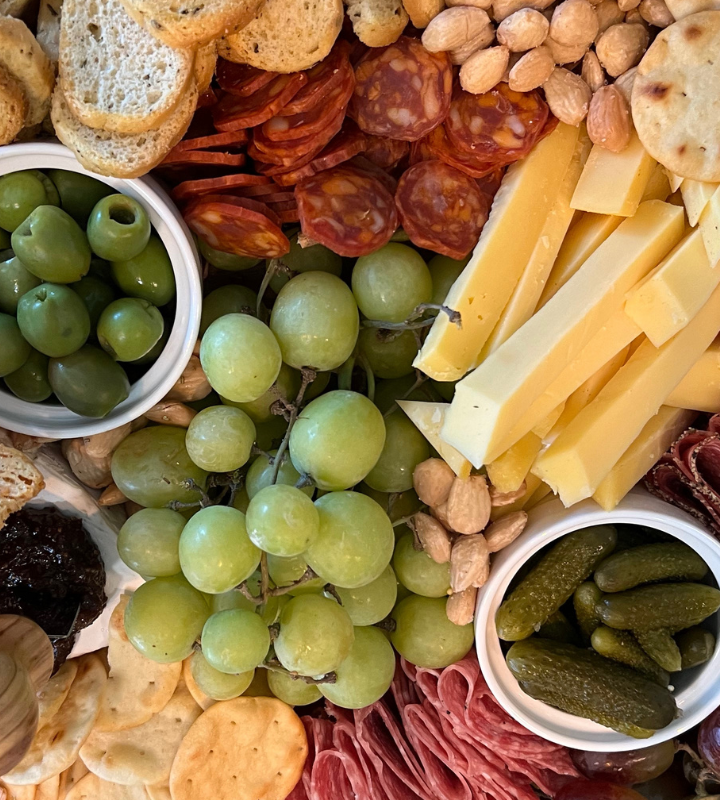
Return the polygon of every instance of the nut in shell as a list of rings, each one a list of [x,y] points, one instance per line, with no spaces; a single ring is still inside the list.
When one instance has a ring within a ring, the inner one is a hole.
[[[451,543],[449,535],[441,523],[432,516],[419,512],[413,517],[412,526],[423,549],[436,563],[443,564],[449,562],[451,554]]]
[[[439,506],[446,502],[455,479],[455,474],[446,462],[438,458],[429,458],[416,466],[413,475],[413,483],[415,491],[422,503],[432,507]]]
[[[502,80],[509,62],[509,49],[503,45],[477,51],[467,59],[460,69],[460,84],[465,91],[475,94],[483,94],[491,90]]]
[[[632,126],[629,106],[620,90],[613,85],[601,87],[593,96],[587,118],[587,130],[590,141],[614,153],[622,152],[628,144],[630,139]]]
[[[544,84],[544,88],[548,105],[553,114],[561,121],[569,125],[577,126],[587,115],[592,94],[588,86],[581,77],[563,68],[555,68],[548,81]]]
[[[480,533],[469,536],[459,537],[453,546],[450,562],[450,584],[453,592],[461,592],[471,587],[481,588],[488,581],[490,569],[489,548],[484,536]]]
[[[581,76],[593,92],[595,92],[606,84],[606,79],[605,74],[594,51],[590,50],[584,55],[581,72]]]
[[[528,517],[526,511],[519,511],[507,515],[492,523],[486,530],[484,534],[488,547],[490,553],[498,552],[513,542],[523,531],[527,523]]]
[[[610,76],[616,77],[638,64],[647,48],[649,40],[649,34],[642,25],[622,23],[610,27],[599,37],[596,46],[596,51],[600,62]]]
[[[554,41],[562,45],[571,46],[590,45],[594,40],[598,32],[599,23],[595,9],[588,0],[565,0],[554,9],[550,27],[550,35]]]
[[[462,534],[473,534],[482,531],[486,526],[489,520],[491,511],[491,502],[487,482],[484,476],[471,476],[466,479],[456,478],[452,486],[447,502],[446,512],[449,529]]]
[[[508,84],[510,89],[520,92],[529,92],[543,85],[551,74],[556,64],[549,48],[544,45],[533,49],[524,54],[510,70]]]
[[[482,9],[465,5],[446,9],[432,19],[422,34],[422,45],[430,52],[441,52],[453,50],[461,47],[484,31],[489,23],[489,15]]]
[[[497,30],[497,38],[499,43],[508,47],[511,52],[523,53],[541,45],[547,37],[549,29],[549,22],[541,12],[530,8],[525,8],[514,13],[501,22]]]
[[[456,625],[462,626],[470,623],[473,621],[478,589],[474,587],[470,587],[464,591],[451,594],[446,602],[446,612],[449,620]]]

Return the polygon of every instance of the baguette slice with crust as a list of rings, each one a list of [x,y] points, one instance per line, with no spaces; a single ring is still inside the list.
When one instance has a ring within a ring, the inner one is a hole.
[[[27,110],[27,104],[21,84],[0,64],[0,145],[9,144],[14,140],[23,128]]]
[[[41,123],[49,108],[51,95],[55,80],[53,66],[24,22],[11,17],[0,17],[0,64],[21,84],[28,107],[25,125],[30,126]]]
[[[246,63],[259,69],[283,73],[290,73],[307,69],[326,57],[330,51],[341,30],[344,10],[342,0],[267,0],[257,17],[243,29],[219,42],[219,52],[222,57],[238,63]]]
[[[39,494],[45,485],[44,478],[30,458],[14,448],[0,444],[0,529],[10,514],[20,510],[30,500]]]
[[[177,48],[194,48],[235,32],[249,23],[257,14],[266,0],[173,0],[122,0],[128,13],[154,36],[168,45]]]
[[[352,22],[354,32],[363,43],[370,47],[382,47],[394,43],[402,33],[408,22],[408,15],[403,6],[401,0],[344,0],[347,7],[348,16]]]
[[[217,43],[213,41],[208,44],[200,46],[195,54],[194,77],[199,93],[202,94],[210,88],[215,72],[217,60]]]
[[[187,89],[181,102],[159,129],[138,134],[123,134],[94,129],[84,125],[73,115],[65,99],[61,84],[57,87],[53,96],[51,116],[58,138],[75,153],[78,160],[85,168],[102,175],[124,178],[134,178],[142,176],[160,163],[176,143],[182,138],[190,124],[197,104],[197,90],[193,81]]]
[[[6,16],[10,16],[18,18],[22,17],[24,13],[32,4],[32,0],[0,0],[0,15]]]
[[[75,116],[86,126],[122,133],[140,133],[158,128],[171,114],[183,97],[193,75],[194,52],[190,50],[175,50],[160,42],[129,16],[120,0],[65,0],[63,8],[59,55],[59,70],[67,103]]]
[[[58,61],[61,24],[62,0],[41,0],[39,9],[36,36],[39,43],[50,60],[56,65]]]

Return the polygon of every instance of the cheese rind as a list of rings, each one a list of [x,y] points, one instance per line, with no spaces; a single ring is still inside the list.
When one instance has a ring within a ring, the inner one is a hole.
[[[633,216],[637,210],[657,162],[649,155],[638,138],[637,133],[633,132],[629,144],[621,153],[614,153],[598,145],[593,146],[571,202],[572,208],[595,213],[628,217]]]
[[[720,413],[720,339],[712,343],[668,397],[665,404],[670,406],[712,413]]]
[[[517,423],[531,406],[553,383],[622,307],[627,291],[663,258],[682,236],[684,225],[684,214],[681,208],[659,201],[650,201],[641,205],[636,216],[624,221],[562,289],[519,330],[474,371],[459,382],[441,434],[444,440],[455,447],[477,467],[490,462],[528,431],[517,431]],[[609,353],[571,388],[568,394],[627,344],[629,339]],[[542,414],[530,424],[530,428],[546,415]],[[552,404],[547,413],[568,395]]]
[[[435,380],[450,381],[459,379],[473,366],[505,307],[536,245],[546,219],[556,200],[579,136],[579,129],[561,123],[552,134],[537,144],[526,158],[510,167],[494,200],[489,217],[469,262],[448,293],[444,303],[461,314],[463,327],[459,328],[444,314],[438,315],[413,365]]]
[[[440,437],[440,430],[449,404],[406,400],[397,400],[398,405],[443,459],[448,464],[459,478],[468,478],[472,468],[470,463],[454,448],[443,441]]]
[[[658,412],[646,424],[638,436],[599,485],[593,494],[593,499],[606,511],[611,511],[653,466],[668,448],[694,420],[694,412],[663,405]]]
[[[716,269],[709,261],[700,231],[696,230],[685,237],[645,280],[631,292],[625,306],[625,311],[644,332],[655,346],[659,347],[689,323],[706,302],[720,281],[720,269]]]
[[[720,289],[719,287],[693,321],[659,349],[646,340],[600,393],[568,426],[548,449],[539,456],[532,469],[532,473],[552,487],[567,507],[591,496],[668,396],[716,336],[720,317]]]
[[[688,217],[688,221],[691,227],[696,227],[703,211],[718,187],[718,184],[703,182],[690,179],[685,179],[680,188],[681,193]]]

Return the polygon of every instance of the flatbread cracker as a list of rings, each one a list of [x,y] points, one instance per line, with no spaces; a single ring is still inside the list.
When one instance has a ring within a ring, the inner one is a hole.
[[[19,786],[6,783],[0,782],[0,788],[4,789],[7,795],[7,800],[35,800],[36,792],[36,788],[34,785],[24,786]]]
[[[170,778],[170,789],[173,800],[197,800],[201,797],[214,798],[251,798],[255,800],[285,800],[300,778],[308,752],[306,735],[301,721],[291,708],[277,699],[240,697],[236,699],[215,704],[201,715],[188,732],[177,753]]]
[[[60,776],[57,775],[39,784],[36,788],[35,796],[34,800],[58,800]]]
[[[124,595],[112,614],[109,626],[109,639],[108,658],[110,673],[95,730],[106,732],[130,729],[143,724],[167,705],[176,690],[182,669],[182,663],[162,664],[151,661],[138,652],[128,639],[124,627],[124,612],[130,597]]]
[[[642,143],[651,156],[672,172],[682,177],[705,182],[720,182],[720,128],[717,123],[720,113],[720,57],[720,11],[704,11],[684,18],[660,32],[639,64],[632,95],[632,110],[634,123]]]
[[[80,782],[76,784],[67,796],[66,800],[149,800],[149,796],[144,786],[140,784],[132,786],[127,786],[106,782],[92,773],[88,773]]]
[[[174,758],[184,737],[201,712],[184,683],[180,683],[174,695],[165,708],[141,726],[122,731],[106,732],[93,732],[80,751],[81,758],[89,770],[104,780],[126,785],[141,783],[146,784],[168,784]]]
[[[58,800],[65,800],[70,791],[89,771],[80,758],[78,757],[74,764],[66,770],[60,776],[60,782],[59,787]]]
[[[164,785],[162,786],[147,786],[146,789],[151,800],[173,800],[168,786]]]
[[[70,660],[65,662],[58,671],[37,694],[39,710],[38,730],[42,729],[57,713],[67,697],[78,670],[77,660]]]

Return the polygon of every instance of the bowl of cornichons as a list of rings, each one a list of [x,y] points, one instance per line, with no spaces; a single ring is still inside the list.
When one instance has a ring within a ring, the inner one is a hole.
[[[480,592],[476,617],[476,645],[482,670],[499,703],[518,721],[541,737],[572,748],[606,752],[623,751],[665,742],[692,728],[720,703],[720,653],[714,644],[720,633],[720,542],[691,516],[636,488],[611,512],[604,512],[591,499],[566,510],[558,500],[536,507],[522,536],[497,556],[490,579]]]

